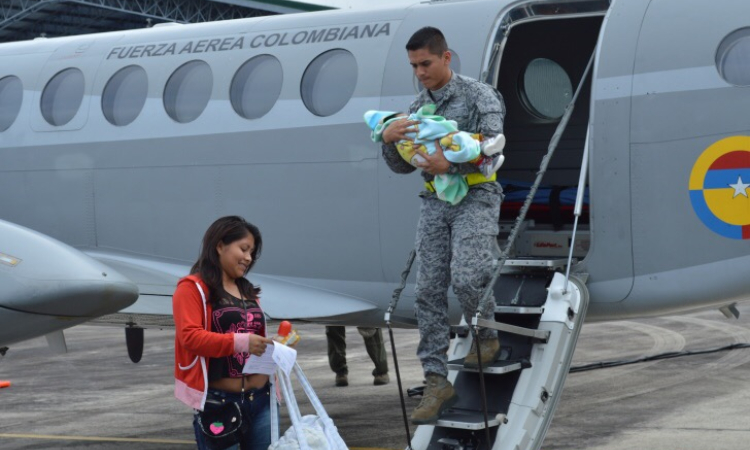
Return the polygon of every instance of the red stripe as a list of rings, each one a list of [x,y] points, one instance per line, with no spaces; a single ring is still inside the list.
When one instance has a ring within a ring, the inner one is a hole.
[[[742,239],[750,239],[750,225],[743,225],[742,228]]]
[[[715,160],[708,170],[732,169],[743,168],[750,168],[750,152],[742,150],[737,150],[723,155]]]

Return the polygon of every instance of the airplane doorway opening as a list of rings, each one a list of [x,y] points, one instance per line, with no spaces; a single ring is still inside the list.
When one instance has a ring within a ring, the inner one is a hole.
[[[504,97],[507,110],[504,132],[507,140],[505,149],[506,161],[499,171],[499,180],[503,186],[506,196],[501,209],[501,240],[506,239],[537,175],[540,165],[558,125],[579,84],[596,45],[603,18],[603,15],[569,16],[563,18],[552,16],[522,22],[511,26],[502,53],[495,85]],[[572,115],[532,203],[520,232],[510,252],[510,257],[567,257],[570,250],[573,216],[590,111],[591,74],[589,73],[583,85]],[[572,255],[580,260],[589,252],[590,240],[588,193],[586,192]]]

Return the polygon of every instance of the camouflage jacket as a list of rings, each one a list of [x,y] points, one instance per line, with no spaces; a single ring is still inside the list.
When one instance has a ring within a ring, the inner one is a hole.
[[[492,137],[502,133],[505,113],[505,108],[501,94],[488,84],[454,73],[451,79],[445,86],[445,90],[440,100],[435,102],[428,89],[423,89],[409,107],[409,114],[416,112],[422,106],[430,103],[436,103],[436,114],[457,122],[459,130],[471,133],[481,133],[486,137]],[[402,159],[395,146],[392,142],[391,144],[382,144],[382,151],[385,162],[391,170],[397,173],[410,173],[417,169]],[[480,171],[473,163],[457,164],[459,173],[466,174]],[[425,181],[432,181],[435,176],[423,171],[422,175]]]

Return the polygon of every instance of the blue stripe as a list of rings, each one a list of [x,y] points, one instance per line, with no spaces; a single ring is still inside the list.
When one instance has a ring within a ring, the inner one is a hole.
[[[702,190],[691,190],[690,193],[691,202],[696,213],[701,220],[709,229],[722,236],[729,238],[742,240],[742,227],[737,225],[731,225],[717,218],[708,207]]]
[[[742,178],[743,183],[750,181],[750,168],[739,168],[737,169],[709,170],[706,174],[703,187],[705,189],[712,189],[729,188],[731,184],[736,184],[738,180],[738,176]]]

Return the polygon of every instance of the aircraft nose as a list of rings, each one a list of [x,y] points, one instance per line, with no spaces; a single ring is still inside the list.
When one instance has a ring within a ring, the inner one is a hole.
[[[94,315],[110,314],[121,310],[133,304],[139,296],[139,291],[137,285],[111,269],[107,276],[109,280],[104,287],[104,291],[102,297],[96,297],[100,300],[96,304],[104,310],[99,314],[98,311],[94,311]]]
[[[108,269],[99,273],[98,279],[94,278],[73,280],[49,293],[44,302],[39,302],[37,308],[50,314],[79,317],[88,317],[93,318],[108,314],[115,313],[131,305],[137,300],[139,293],[137,286],[112,269]]]
[[[56,273],[53,279],[43,272],[27,274],[15,273],[8,271],[0,272],[0,305],[17,311],[45,315],[69,317],[95,317],[116,312],[129,306],[138,298],[138,287],[118,273],[93,260],[89,261],[66,259],[66,273]]]
[[[116,312],[134,303],[138,296],[138,286],[111,268],[77,250],[50,237],[11,223],[0,221],[0,306],[15,311],[50,316],[93,318]]]

